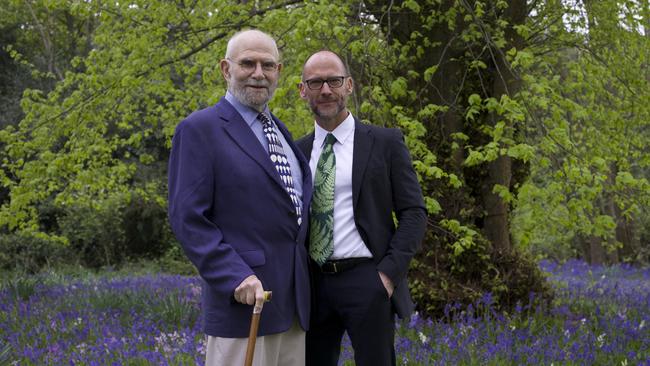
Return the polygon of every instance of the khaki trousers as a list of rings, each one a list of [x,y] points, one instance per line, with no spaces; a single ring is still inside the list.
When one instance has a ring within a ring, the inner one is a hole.
[[[305,333],[296,320],[287,332],[259,337],[257,337],[253,362],[253,366],[305,366]],[[206,355],[206,362],[205,366],[243,366],[244,364],[248,338],[225,338],[208,336]]]

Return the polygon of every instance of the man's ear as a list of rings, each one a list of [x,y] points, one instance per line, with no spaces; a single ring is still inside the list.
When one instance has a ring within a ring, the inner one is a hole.
[[[299,90],[300,97],[303,99],[306,99],[307,97],[305,91],[305,87],[306,87],[304,83],[303,82],[299,82],[297,86]]]
[[[345,82],[345,86],[346,92],[351,95],[354,89],[354,83],[352,77],[348,77]]]
[[[223,59],[220,62],[220,67],[221,73],[224,78],[226,81],[230,80],[230,69],[229,71],[230,65],[228,61],[229,60]]]

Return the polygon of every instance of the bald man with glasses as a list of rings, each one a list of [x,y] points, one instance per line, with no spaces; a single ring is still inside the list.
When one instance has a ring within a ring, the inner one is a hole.
[[[220,61],[221,72],[228,85],[228,92],[216,105],[194,112],[178,125],[174,134],[169,162],[169,216],[171,225],[187,256],[197,268],[203,283],[202,306],[203,329],[208,336],[205,366],[243,365],[253,306],[264,307],[260,323],[253,364],[257,366],[303,366],[305,362],[305,334],[309,321],[309,277],[305,242],[312,185],[308,162],[294,144],[284,124],[270,113],[268,103],[275,91],[282,66],[275,41],[267,34],[257,30],[247,30],[235,34],[228,43],[225,58]],[[264,305],[264,290],[272,291],[272,301]]]
[[[343,333],[347,331],[353,346],[356,366],[384,366],[395,365],[394,336],[394,315],[404,318],[409,316],[414,308],[409,292],[406,276],[410,261],[420,246],[426,226],[426,212],[420,187],[407,149],[401,131],[361,123],[346,107],[347,100],[353,91],[353,81],[346,66],[338,55],[330,51],[320,51],[309,57],[303,68],[302,81],[299,85],[300,95],[309,105],[315,119],[315,131],[296,142],[310,162],[314,185],[310,214],[310,233],[308,241],[312,279],[312,311],[310,328],[307,334],[307,366],[337,366]],[[399,222],[394,226],[393,213]]]

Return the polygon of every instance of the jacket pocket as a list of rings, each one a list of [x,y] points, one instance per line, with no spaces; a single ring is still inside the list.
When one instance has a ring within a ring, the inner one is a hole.
[[[238,252],[238,253],[244,261],[247,264],[251,267],[257,267],[265,264],[265,255],[263,250],[251,250],[247,251]]]

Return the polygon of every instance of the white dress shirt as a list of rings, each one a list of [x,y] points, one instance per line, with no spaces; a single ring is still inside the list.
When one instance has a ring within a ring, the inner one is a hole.
[[[334,249],[331,259],[366,257],[371,258],[372,254],[365,245],[356,227],[353,209],[352,176],[353,156],[355,121],[351,113],[332,133],[337,141],[332,145],[336,160],[336,170],[334,194]],[[325,138],[328,132],[315,123],[315,134],[310,159],[310,166],[313,178],[315,178],[317,164],[323,148]]]

